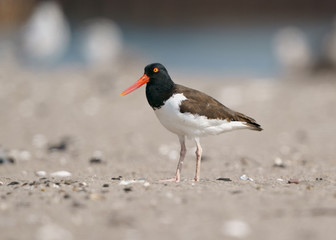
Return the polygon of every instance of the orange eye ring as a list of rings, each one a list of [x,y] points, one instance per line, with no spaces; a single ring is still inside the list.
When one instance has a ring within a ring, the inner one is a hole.
[[[158,68],[154,68],[153,71],[154,73],[155,71],[155,73],[159,71],[159,69]]]

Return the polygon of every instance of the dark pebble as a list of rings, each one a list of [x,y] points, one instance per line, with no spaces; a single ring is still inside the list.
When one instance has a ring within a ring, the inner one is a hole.
[[[49,152],[58,151],[65,152],[67,149],[71,139],[69,138],[71,137],[64,137],[58,144],[54,144],[49,146],[48,149]]]
[[[70,180],[65,180],[62,182],[66,185],[70,185],[77,182],[78,181]]]
[[[10,182],[8,185],[8,186],[11,185],[18,185],[20,183],[16,181],[12,181],[14,182]]]
[[[324,179],[322,178],[316,178],[316,181],[322,181]]]
[[[101,164],[102,162],[103,161],[99,158],[94,158],[96,157],[92,158],[89,160],[90,164]]]
[[[132,190],[132,188],[130,187],[125,187],[123,190],[126,192],[131,192]]]
[[[282,163],[280,164],[274,164],[273,167],[282,168],[286,168],[286,166]]]
[[[11,157],[10,157],[7,159],[9,163],[14,164],[15,163],[15,159]]]
[[[32,186],[36,184],[36,181],[34,181],[28,184],[31,186]]]
[[[111,180],[116,180],[120,181],[122,178],[122,176],[118,176],[120,177],[112,177]]]
[[[224,181],[229,181],[227,182],[232,181],[230,178],[218,178],[215,180]]]
[[[70,197],[70,195],[68,194],[66,194],[62,197],[65,199],[69,199]]]
[[[103,184],[102,188],[103,187],[105,187],[105,188],[109,187],[109,184]]]
[[[288,182],[288,184],[299,184],[299,180],[297,179],[290,179]]]

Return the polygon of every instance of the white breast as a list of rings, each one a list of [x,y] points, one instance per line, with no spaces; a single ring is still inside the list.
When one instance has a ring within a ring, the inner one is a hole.
[[[179,107],[181,104],[181,102],[187,99],[182,93],[178,93],[180,94],[175,94],[165,102],[165,104],[160,108],[155,110],[155,113],[162,125],[172,132],[180,136],[195,137],[210,135],[214,135],[233,130],[238,129],[248,128],[245,123],[237,121],[233,121],[229,122],[225,120],[213,119],[209,119],[204,116],[196,115],[189,113],[181,113]]]

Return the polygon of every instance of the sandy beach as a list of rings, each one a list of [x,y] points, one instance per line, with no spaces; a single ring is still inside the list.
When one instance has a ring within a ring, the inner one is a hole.
[[[39,72],[19,71],[14,67],[2,66],[0,80],[0,239],[8,240],[29,239],[45,240],[100,239],[128,239],[132,240],[177,239],[242,239],[257,240],[264,239],[283,240],[335,239],[336,207],[336,107],[336,74],[310,74],[267,81],[254,79],[242,80],[233,79],[215,80],[171,75],[176,82],[202,91],[214,97],[230,108],[255,118],[265,131],[259,132],[244,130],[201,139],[204,157],[202,163],[200,183],[192,181],[195,169],[195,147],[192,141],[187,142],[188,151],[180,183],[162,183],[158,180],[174,176],[179,152],[179,145],[177,137],[162,127],[147,103],[143,88],[125,97],[119,97],[120,92],[137,80],[142,75],[142,65],[125,67],[111,71],[70,70],[50,72]],[[133,69],[125,74],[124,69]]]

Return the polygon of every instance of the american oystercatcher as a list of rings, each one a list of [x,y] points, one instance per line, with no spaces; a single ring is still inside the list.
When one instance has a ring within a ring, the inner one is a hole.
[[[241,113],[231,110],[213,98],[199,91],[174,83],[170,77],[165,67],[159,63],[154,63],[146,66],[144,70],[144,75],[135,83],[119,95],[123,96],[135,90],[146,83],[146,95],[148,102],[153,109],[156,115],[163,126],[178,136],[181,147],[179,160],[175,177],[163,181],[180,181],[180,176],[183,163],[187,150],[185,144],[185,137],[194,139],[196,146],[196,172],[194,180],[199,182],[200,176],[200,167],[202,151],[199,138],[200,136],[215,135],[225,132],[241,129],[248,129],[260,131],[263,130],[258,123],[253,119]]]

